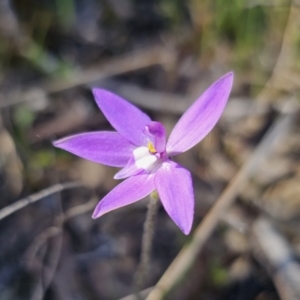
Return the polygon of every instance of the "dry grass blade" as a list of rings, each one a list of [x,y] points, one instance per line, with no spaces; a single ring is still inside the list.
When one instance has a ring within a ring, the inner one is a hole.
[[[150,292],[153,288],[154,287],[149,287],[151,288],[148,288],[144,290],[139,292],[139,295],[142,299],[146,297]],[[129,295],[118,300],[136,300],[137,298],[135,294],[130,294],[132,295]]]
[[[273,124],[260,143],[251,157],[243,166],[230,183],[211,209],[202,222],[197,228],[190,243],[184,247],[166,271],[155,287],[146,299],[149,300],[155,300],[162,299],[166,293],[170,291],[186,272],[190,267],[198,253],[213,231],[229,206],[233,203],[236,196],[244,186],[250,176],[252,176],[265,157],[267,157],[275,143],[288,131],[294,119],[294,114],[284,114]]]
[[[114,58],[92,68],[84,70],[80,70],[77,72],[72,74],[72,77],[67,78],[62,80],[62,79],[46,81],[43,85],[44,88],[47,93],[53,93],[62,91],[71,88],[75,86],[94,82],[108,77],[141,69],[156,65],[173,64],[175,56],[175,52],[162,46],[155,46],[153,47],[123,55],[118,58]]]
[[[47,228],[37,236],[36,236],[34,240],[28,248],[25,255],[28,267],[30,267],[37,253],[41,248],[49,239],[54,237],[63,232],[62,225],[67,221],[72,218],[86,213],[90,211],[94,208],[98,201],[98,197],[93,196],[89,201],[85,203],[71,208],[57,217],[57,220],[55,225]]]
[[[266,84],[264,88],[257,98],[257,101],[263,104],[269,104],[278,96],[279,90],[291,91],[299,84],[295,78],[293,70],[294,68],[294,59],[297,54],[296,54],[294,50],[295,40],[298,35],[300,24],[299,14],[300,10],[295,1],[291,1],[290,9],[282,41],[281,49],[272,73]]]
[[[293,254],[288,243],[287,242],[267,219],[263,218],[259,218],[253,225],[251,229],[254,252],[261,263],[269,272],[273,280],[277,290],[282,300],[295,300],[300,299],[300,267]]]
[[[74,71],[71,77],[55,79],[48,79],[41,83],[40,89],[48,94],[52,94],[73,88],[79,85],[92,84],[99,81],[113,76],[130,72],[157,65],[172,65],[176,59],[176,53],[173,49],[169,49],[164,46],[156,46],[158,45],[145,49],[125,54],[119,57],[110,59],[105,62],[99,63],[92,67],[82,70]],[[13,92],[6,94],[0,94],[0,108],[4,108],[28,101],[23,95],[25,91],[21,90],[18,92]]]
[[[63,224],[68,220],[74,217],[88,212],[93,209],[98,199],[94,196],[87,202],[81,205],[71,208],[64,213],[62,212],[56,219],[55,225],[48,228],[41,233],[36,237],[32,243],[28,248],[25,254],[25,258],[26,264],[29,269],[40,269],[41,274],[37,284],[32,295],[31,300],[36,300],[43,299],[46,291],[50,285],[54,277],[58,264],[61,253],[61,249],[63,240]],[[45,265],[41,260],[35,259],[39,251],[46,245],[46,249],[48,244],[49,239],[52,239],[56,237],[56,241],[53,245],[54,249],[49,250],[43,250],[45,251],[44,255],[49,251],[50,261],[50,265]]]
[[[60,192],[64,190],[79,187],[83,184],[76,181],[74,182],[69,182],[60,184],[56,184],[43,190],[38,192],[20,200],[8,206],[7,206],[0,210],[0,220],[1,220],[19,210],[25,207],[30,204],[38,201],[52,194],[54,194]]]

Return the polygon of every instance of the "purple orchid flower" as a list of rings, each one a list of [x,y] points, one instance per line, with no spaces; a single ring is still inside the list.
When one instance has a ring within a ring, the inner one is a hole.
[[[165,127],[159,122],[152,121],[148,116],[133,105],[116,95],[108,91],[96,88],[93,91],[97,104],[103,113],[117,132],[91,132],[74,135],[54,142],[55,146],[63,149],[83,158],[106,165],[116,167],[124,167],[113,177],[117,179],[127,178],[106,195],[97,205],[93,214],[93,218],[97,218],[113,210],[135,202],[145,197],[156,190],[167,213],[185,234],[189,233],[192,226],[194,211],[194,197],[191,176],[190,172],[172,160],[171,157],[186,151],[203,139],[212,129],[220,117],[224,109],[232,87],[233,79],[233,73],[228,73],[210,86],[184,114],[173,129],[167,142]]]

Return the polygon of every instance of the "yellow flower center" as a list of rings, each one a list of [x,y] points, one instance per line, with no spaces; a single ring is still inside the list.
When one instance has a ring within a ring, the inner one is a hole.
[[[148,142],[147,146],[149,150],[150,153],[153,154],[157,153],[157,152],[152,142]]]

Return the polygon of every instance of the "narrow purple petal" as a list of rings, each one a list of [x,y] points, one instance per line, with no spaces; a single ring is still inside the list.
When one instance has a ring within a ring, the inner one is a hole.
[[[99,163],[110,166],[119,167],[124,167],[132,156],[133,152],[136,147],[123,138],[121,135],[115,132],[91,132],[79,134],[64,138],[54,142],[54,146],[63,149],[76,155],[83,158]]]
[[[232,87],[233,79],[233,73],[228,73],[222,77],[208,88],[185,113],[178,122],[171,133],[171,134],[167,143],[167,151],[170,156],[181,153],[191,148],[205,137],[213,128],[220,117],[224,109]]]
[[[123,179],[128,177],[133,176],[139,173],[144,170],[137,167],[135,161],[134,157],[131,157],[128,161],[127,165],[114,175],[114,179]]]
[[[194,211],[194,196],[192,183],[191,176],[190,172],[174,162],[170,161],[163,163],[162,167],[158,169],[155,175],[155,185],[160,198],[163,205],[166,211],[173,220],[179,227],[183,232],[184,234],[188,234],[190,231],[192,226]]]
[[[155,190],[154,175],[142,174],[144,175],[137,175],[129,178],[122,182],[117,186],[102,199],[98,204],[95,209],[92,218],[98,218],[104,214],[116,209],[130,204],[142,199],[148,195]]]
[[[111,124],[116,130],[120,134],[127,140],[137,146],[143,146],[145,141],[145,137],[143,131],[145,127],[151,120],[148,116],[133,105],[120,97],[108,91],[101,89],[96,88],[92,90],[97,104],[103,113]]]
[[[153,155],[149,153],[149,149],[146,147],[138,147],[133,151],[133,155],[132,156],[129,160],[126,166],[117,173],[115,174],[114,179],[122,179],[131,176],[139,174],[144,171],[148,171],[152,170],[154,166],[158,159],[156,155]]]
[[[152,141],[153,141],[154,145],[155,148],[158,153],[164,152],[166,148],[166,132],[164,126],[159,122],[152,121],[146,126],[144,131],[147,136],[149,136]]]

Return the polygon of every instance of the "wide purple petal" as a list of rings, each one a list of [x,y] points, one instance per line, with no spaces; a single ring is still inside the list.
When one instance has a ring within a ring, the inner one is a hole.
[[[186,151],[203,139],[212,129],[220,117],[224,109],[232,87],[233,79],[233,73],[228,73],[222,77],[208,88],[185,113],[178,122],[171,133],[171,134],[167,143],[167,151],[170,156]]]
[[[189,233],[191,229],[193,221],[194,209],[194,196],[191,176],[190,172],[174,162],[171,161],[163,163],[160,169],[158,169],[155,175],[155,185],[160,198],[163,205],[166,211],[173,220],[185,234]]]
[[[93,214],[93,218],[97,218],[108,212],[135,202],[145,197],[155,190],[154,175],[142,174],[144,175],[137,175],[129,178],[123,181],[104,197],[98,204],[95,209]]]
[[[151,122],[151,119],[144,113],[136,107],[130,103],[118,96],[108,91],[94,87],[93,92],[97,104],[103,113],[114,128],[126,139],[130,142],[138,146],[144,146],[145,141],[145,137],[143,131],[146,125]]]
[[[131,144],[119,134],[115,132],[88,132],[67,137],[54,142],[54,146],[63,149],[76,155],[83,158],[99,163],[110,166],[119,167],[124,167],[132,156],[133,151],[135,148],[135,146]]]

